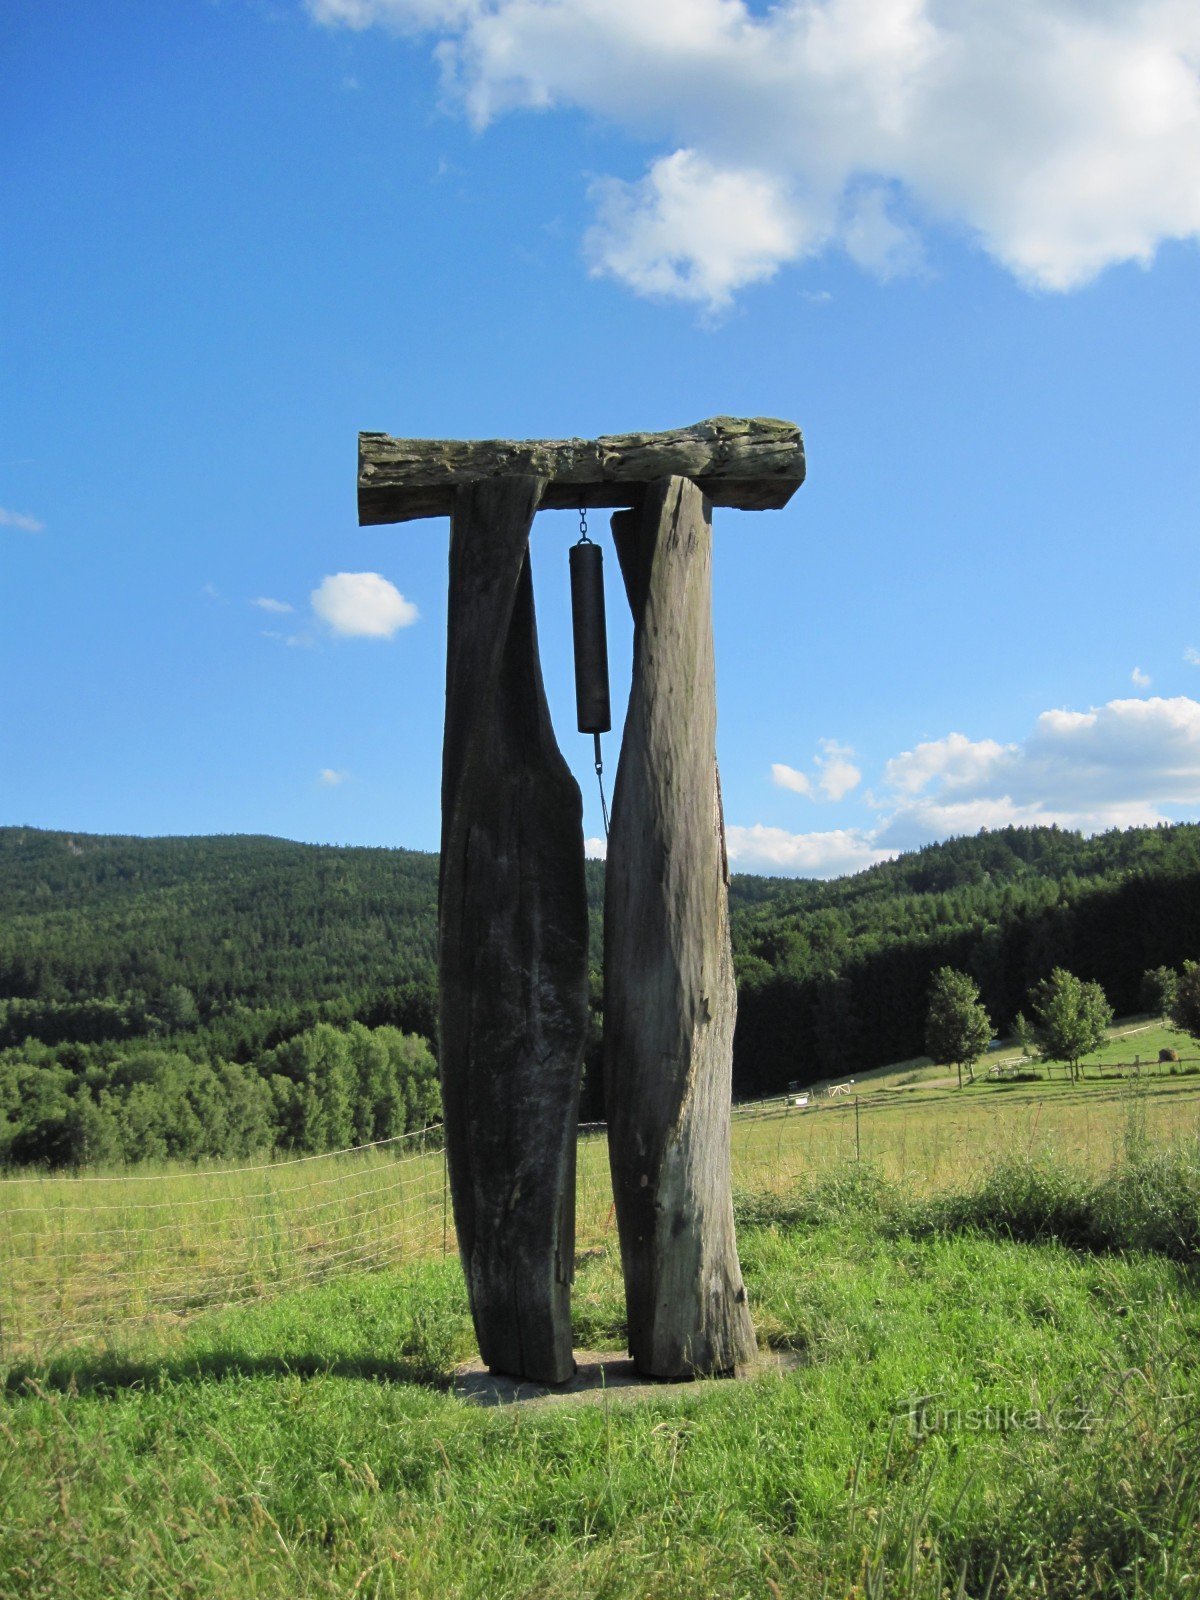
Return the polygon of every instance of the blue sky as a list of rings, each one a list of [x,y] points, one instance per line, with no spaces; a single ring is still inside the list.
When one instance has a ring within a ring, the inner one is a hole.
[[[723,788],[735,867],[828,875],[933,838],[1021,820],[1097,828],[1200,815],[1200,642],[1195,553],[1200,510],[1200,19],[1175,1],[985,0],[967,9],[929,0],[787,0],[776,8],[715,0],[204,0],[16,1],[0,24],[0,656],[0,823],[130,833],[268,832],[306,840],[437,847],[448,522],[357,528],[354,455],[359,428],[412,436],[565,436],[676,426],[719,413],[786,416],[805,430],[810,478],[783,513],[716,512],[714,596]],[[574,732],[566,565],[574,518],[543,513],[533,536],[543,664],[560,741],[585,790],[587,834],[599,834],[588,740]],[[608,543],[613,704],[624,704],[630,639]]]

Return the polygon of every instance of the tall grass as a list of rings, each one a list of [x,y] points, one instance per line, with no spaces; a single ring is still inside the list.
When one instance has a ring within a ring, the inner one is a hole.
[[[1054,1239],[1075,1248],[1106,1252],[1146,1251],[1182,1262],[1200,1263],[1200,1142],[1188,1141],[1160,1150],[1138,1150],[1099,1178],[1064,1163],[1035,1158],[1001,1160],[979,1183],[964,1192],[931,1200],[904,1213],[908,1224],[947,1231],[970,1228],[996,1236],[1030,1243]]]

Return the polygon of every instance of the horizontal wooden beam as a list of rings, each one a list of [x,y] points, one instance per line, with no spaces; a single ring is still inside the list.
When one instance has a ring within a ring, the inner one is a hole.
[[[533,476],[549,480],[541,502],[542,508],[629,507],[638,504],[648,483],[673,475],[692,479],[714,505],[750,510],[777,509],[784,506],[805,478],[805,454],[800,430],[792,423],[773,419],[716,417],[690,427],[655,433],[632,433],[585,440],[480,441],[399,439],[378,433],[359,433],[358,522],[371,525],[450,514],[457,487],[494,477]]]

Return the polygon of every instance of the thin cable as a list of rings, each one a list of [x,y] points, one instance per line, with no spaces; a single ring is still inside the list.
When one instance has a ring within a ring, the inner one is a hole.
[[[601,736],[597,731],[594,735],[595,757],[595,770],[598,783],[605,839],[609,838],[610,824],[610,818],[606,798],[603,777],[603,764],[601,748]]]
[[[400,1144],[407,1139],[422,1139],[426,1133],[435,1133],[443,1127],[441,1122],[431,1122],[422,1128],[413,1128],[407,1133],[395,1133],[388,1139],[371,1139],[370,1144],[351,1144],[343,1150],[320,1150],[314,1155],[293,1155],[277,1162],[261,1162],[253,1166],[182,1166],[166,1173],[80,1173],[67,1176],[33,1173],[25,1178],[0,1178],[0,1184],[36,1184],[41,1191],[52,1184],[68,1184],[73,1189],[80,1184],[162,1184],[180,1178],[239,1178],[244,1173],[279,1173],[295,1166],[307,1166],[311,1162],[334,1162],[341,1155],[362,1155],[364,1150],[381,1150],[392,1144]],[[340,1179],[326,1178],[321,1182],[338,1182]],[[17,1206],[13,1206],[12,1211],[22,1210]],[[5,1205],[5,1214],[11,1213]]]

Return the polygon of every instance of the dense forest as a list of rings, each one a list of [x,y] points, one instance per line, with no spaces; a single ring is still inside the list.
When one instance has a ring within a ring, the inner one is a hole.
[[[405,1131],[436,1115],[435,1019],[436,857],[418,852],[309,846],[263,837],[137,839],[0,828],[0,1160],[12,1163],[237,1154],[268,1148],[316,1150]],[[1083,837],[1053,828],[1003,830],[933,846],[833,883],[736,875],[730,887],[740,1012],[735,1043],[735,1092],[754,1095],[920,1053],[930,976],[945,964],[971,973],[997,1029],[1005,1029],[1036,983],[1058,964],[1101,984],[1118,1013],[1135,1009],[1143,971],[1200,955],[1200,826],[1188,824]],[[583,1115],[599,1116],[600,937],[603,867],[587,868],[592,917],[593,1014]]]

